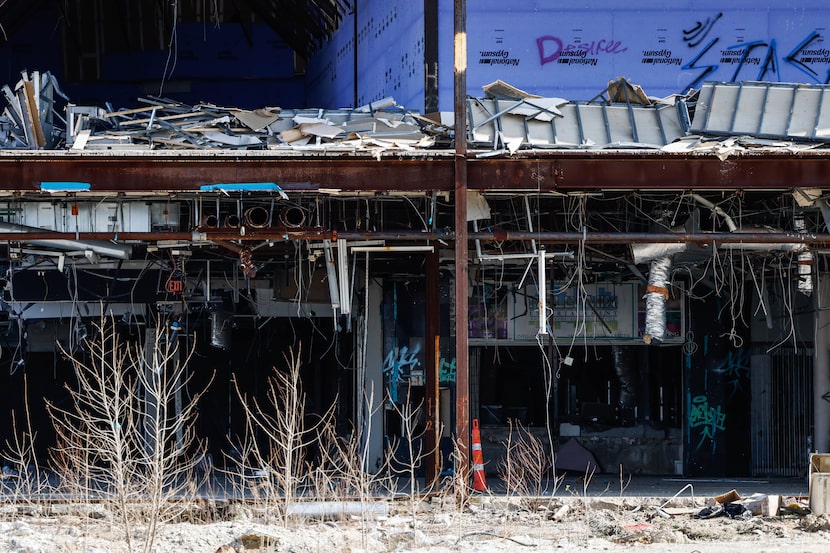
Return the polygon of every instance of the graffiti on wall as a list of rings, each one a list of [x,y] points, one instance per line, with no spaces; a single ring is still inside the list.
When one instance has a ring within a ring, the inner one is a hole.
[[[412,375],[413,369],[422,365],[422,362],[420,358],[421,346],[420,342],[416,342],[411,348],[409,346],[397,347],[390,349],[383,362],[382,371],[387,385],[390,401],[397,403],[399,399],[398,389],[400,384],[406,384]]]
[[[597,65],[600,56],[620,54],[625,52],[629,49],[623,45],[622,41],[609,38],[602,38],[572,43],[557,36],[545,35],[536,38],[536,44],[539,56],[540,66],[554,62],[565,65]]]
[[[721,405],[712,405],[706,395],[699,395],[692,398],[690,408],[688,425],[689,424],[690,432],[699,438],[696,447],[699,450],[708,439],[714,443],[716,440],[716,434],[720,431],[725,431],[727,415],[723,411]]]
[[[730,350],[724,358],[719,360],[711,369],[713,373],[722,375],[730,391],[729,398],[733,397],[737,393],[743,391],[743,383],[748,382],[750,371],[750,355],[747,349],[743,348],[736,350]]]
[[[767,37],[743,37],[737,40],[726,33],[732,31],[723,20],[723,11],[702,18],[690,21],[677,30],[680,42],[674,42],[675,46],[681,45],[687,47],[682,51],[670,48],[665,38],[658,37],[657,46],[641,48],[631,48],[621,39],[614,37],[567,39],[559,35],[547,34],[535,37],[540,67],[553,62],[560,66],[584,65],[595,66],[604,58],[616,57],[630,51],[638,55],[640,65],[655,66],[675,66],[691,77],[684,91],[697,87],[708,78],[724,81],[753,80],[780,81],[782,66],[792,67],[815,83],[830,83],[830,49],[823,47],[824,37],[819,29],[812,29],[803,34],[785,38]],[[503,58],[509,58],[511,54],[502,48]]]
[[[812,82],[826,84],[830,81],[830,68],[818,68],[830,64],[830,49],[822,46],[824,38],[817,28],[798,38],[789,51],[781,50],[776,38],[747,40],[724,46],[719,46],[722,37],[718,33],[717,24],[724,13],[720,12],[703,20],[697,20],[689,28],[682,31],[682,39],[686,46],[694,50],[690,60],[680,68],[684,71],[696,72],[684,91],[697,87],[710,75],[720,70],[722,66],[731,70],[731,75],[719,75],[718,80],[735,82],[739,80],[750,79],[760,81],[781,81],[781,65],[791,66],[804,75]]]
[[[454,356],[450,362],[445,357],[441,357],[439,365],[439,383],[454,383],[456,380],[456,359]]]

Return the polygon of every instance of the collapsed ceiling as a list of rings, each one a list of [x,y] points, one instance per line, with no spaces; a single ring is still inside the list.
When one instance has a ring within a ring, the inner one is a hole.
[[[0,234],[9,252],[10,311],[18,316],[61,316],[67,305],[97,298],[132,312],[136,303],[183,302],[201,306],[226,296],[256,317],[309,313],[348,313],[350,284],[357,269],[370,267],[372,278],[418,279],[424,276],[425,252],[437,251],[442,264],[451,271],[454,233],[452,122],[402,110],[391,98],[352,110],[233,109],[209,105],[188,106],[165,98],[144,98],[139,108],[115,111],[71,104],[62,117],[60,88],[49,74],[32,73],[4,91],[8,104],[0,121],[0,179],[5,183]],[[548,275],[557,286],[602,282],[636,282],[658,299],[682,292],[700,300],[714,295],[732,306],[744,301],[743,289],[753,286],[762,297],[765,283],[791,283],[805,296],[812,292],[814,268],[826,264],[828,206],[821,188],[828,175],[823,128],[823,86],[805,100],[800,88],[775,85],[781,99],[802,95],[796,115],[762,138],[712,127],[723,121],[780,121],[779,110],[790,111],[793,101],[757,103],[711,102],[720,84],[707,84],[702,93],[671,99],[652,99],[621,79],[590,103],[531,97],[501,82],[487,88],[485,97],[469,99],[468,213],[474,283],[517,289],[535,279],[537,260],[553,254]],[[808,119],[816,123],[809,136],[799,131]]]

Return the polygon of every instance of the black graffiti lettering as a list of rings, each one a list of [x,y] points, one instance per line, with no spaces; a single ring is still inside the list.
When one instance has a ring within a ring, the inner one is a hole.
[[[805,73],[818,81],[818,73],[806,64],[811,60],[811,58],[801,58],[800,56],[809,45],[816,41],[821,39],[821,35],[817,31],[813,31],[784,58],[784,61],[791,64],[799,70]]]
[[[751,42],[728,47],[727,50],[733,50],[739,48],[741,53],[738,61],[738,65],[732,76],[731,81],[736,81],[741,68],[746,64],[751,51],[757,48],[768,47],[767,43],[760,41],[754,41],[756,42]]]
[[[690,62],[681,67],[682,70],[702,70],[702,72],[690,83],[684,88],[683,92],[684,94],[696,86],[701,82],[710,74],[717,70],[719,66],[715,64],[711,65],[706,65],[696,66],[697,62],[719,41],[719,38],[714,38]]]
[[[770,42],[766,57],[765,57],[757,78],[759,80],[765,80],[766,73],[770,71],[775,75],[775,80],[780,81],[780,76],[778,72],[777,55],[777,46],[774,38]]]
[[[715,24],[723,14],[720,11],[715,17],[709,17],[704,21],[697,21],[695,25],[691,29],[683,30],[683,41],[691,48],[697,47],[707,36]]]

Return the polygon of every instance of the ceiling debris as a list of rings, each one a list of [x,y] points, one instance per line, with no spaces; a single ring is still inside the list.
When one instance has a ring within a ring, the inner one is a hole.
[[[69,105],[67,110],[73,123],[66,142],[75,150],[146,149],[194,149],[291,150],[312,148],[324,150],[336,147],[355,149],[386,147],[428,147],[431,143],[416,119],[403,109],[394,104],[384,111],[332,110],[309,109],[296,110],[267,107],[251,111],[206,104],[190,106],[162,98],[148,97],[139,99],[147,107],[113,112],[92,111],[87,107]]]
[[[55,117],[61,118],[56,113],[54,107],[55,95],[66,98],[57,86],[57,81],[51,73],[34,71],[30,73],[23,71],[20,79],[13,89],[8,85],[2,86],[2,94],[7,103],[0,120],[0,146],[11,148],[41,149],[54,147],[56,140],[53,130]]]
[[[723,160],[743,150],[769,149],[794,151],[820,147],[830,141],[830,100],[825,85],[791,85],[776,83],[705,83],[701,91],[662,99],[647,96],[641,88],[620,77],[589,102],[534,96],[500,80],[484,86],[484,97],[467,98],[469,124],[468,139],[480,157],[512,155],[522,150],[559,149],[660,149],[668,153],[709,152]],[[150,96],[137,99],[141,107],[114,111],[95,106],[55,106],[58,98],[68,101],[49,72],[24,73],[15,87],[2,86],[2,93],[7,104],[0,119],[0,149],[139,150],[258,150],[320,152],[357,152],[380,156],[383,152],[449,148],[455,137],[450,113],[423,115],[404,109],[391,96],[354,109],[292,109],[270,107],[248,110],[205,103],[192,106],[170,99]]]

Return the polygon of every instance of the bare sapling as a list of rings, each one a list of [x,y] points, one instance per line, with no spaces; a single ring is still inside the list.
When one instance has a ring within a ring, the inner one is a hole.
[[[305,473],[307,466],[305,457],[308,449],[315,441],[318,428],[331,418],[334,409],[329,409],[315,425],[306,426],[305,396],[302,385],[300,370],[302,365],[300,349],[295,353],[292,348],[284,357],[286,368],[282,371],[275,367],[267,385],[266,402],[262,405],[254,398],[248,398],[234,381],[235,388],[244,410],[249,437],[247,449],[248,457],[241,462],[245,471],[253,470],[259,478],[261,485],[253,490],[253,494],[265,493],[261,497],[269,501],[274,501],[281,512],[283,525],[288,525],[290,518],[288,506],[297,502],[299,485],[306,479]]]
[[[547,472],[552,464],[544,444],[518,421],[509,420],[509,431],[507,440],[504,444],[506,449],[504,457],[498,467],[500,477],[503,481],[508,496],[540,497],[544,491]]]
[[[385,501],[389,491],[395,486],[388,455],[374,466],[370,466],[369,457],[373,415],[377,409],[374,400],[374,390],[370,387],[369,391],[364,393],[364,405],[366,416],[363,417],[363,425],[344,435],[339,435],[331,419],[318,428],[319,459],[317,469],[326,476],[314,488],[318,488],[329,482],[335,493],[333,499],[359,503],[359,520],[364,549],[368,547],[368,538],[370,531],[370,521],[377,512],[384,512],[378,500]]]
[[[47,474],[42,471],[38,462],[35,447],[36,434],[32,427],[28,396],[28,380],[25,374],[23,378],[24,390],[24,405],[22,426],[18,421],[18,417],[15,412],[11,413],[12,434],[10,438],[6,439],[2,452],[3,468],[2,478],[4,490],[4,498],[13,505],[27,504],[31,513],[35,511],[34,505],[41,495],[50,491],[50,484]]]
[[[397,462],[392,464],[393,475],[406,477],[408,488],[407,498],[409,502],[413,527],[417,522],[417,511],[427,493],[436,486],[437,482],[431,482],[423,489],[420,485],[418,475],[422,467],[425,456],[434,454],[436,450],[426,451],[424,444],[427,428],[421,421],[423,413],[424,402],[415,403],[411,401],[411,388],[407,392],[405,401],[401,404],[392,403],[392,410],[400,417],[401,427],[401,438],[392,441],[389,446],[388,456],[390,460],[394,459],[396,451],[404,450],[406,459],[404,463]],[[435,468],[440,472],[440,467]]]
[[[152,552],[160,525],[175,519],[186,509],[198,484],[193,480],[195,462],[204,454],[204,444],[197,440],[194,431],[196,408],[201,393],[184,393],[190,378],[185,370],[193,350],[181,352],[178,345],[178,327],[166,328],[160,325],[147,331],[144,344],[122,340],[112,320],[102,317],[90,337],[84,339],[85,359],[79,359],[64,351],[72,363],[76,378],[75,387],[66,386],[70,399],[68,407],[46,402],[56,433],[57,445],[52,452],[52,461],[63,477],[61,482],[67,492],[102,501],[112,514],[128,551]]]
[[[178,338],[180,326],[174,325],[164,329],[157,328],[153,335],[150,330],[145,340],[144,356],[132,359],[142,369],[138,371],[139,402],[142,419],[140,443],[145,455],[141,461],[150,516],[147,518],[145,551],[150,551],[159,525],[179,518],[189,507],[210,471],[196,471],[197,465],[205,458],[206,444],[197,437],[195,430],[198,400],[213,378],[201,391],[193,392],[187,389],[193,375],[186,370],[194,350],[181,351]]]

